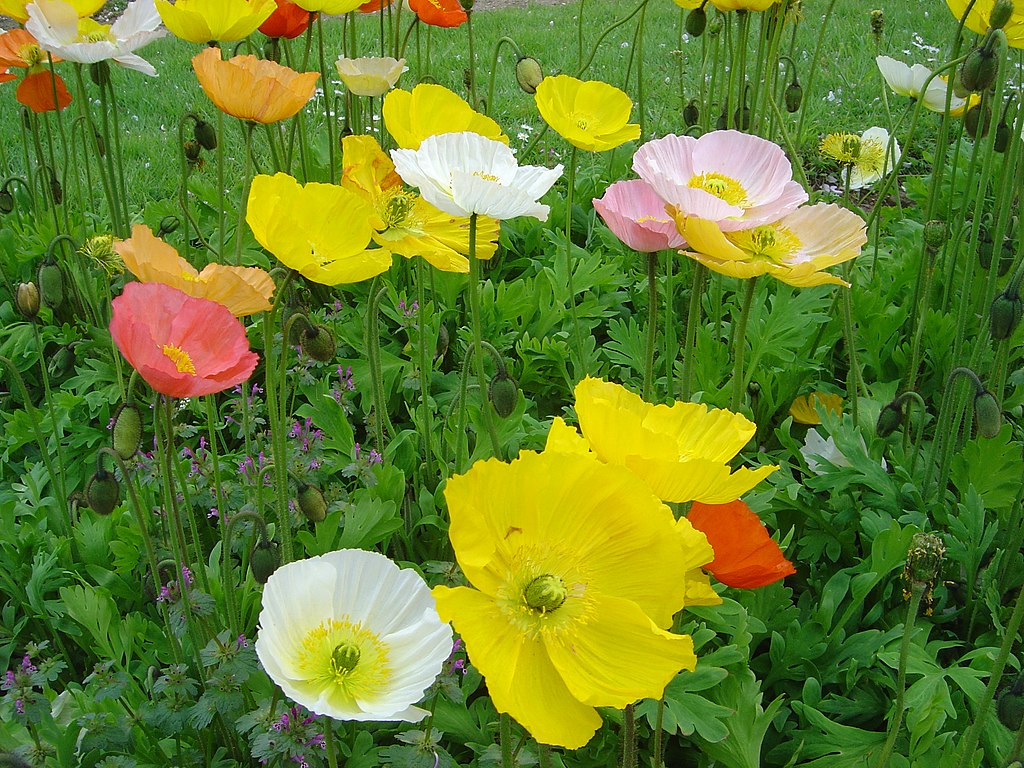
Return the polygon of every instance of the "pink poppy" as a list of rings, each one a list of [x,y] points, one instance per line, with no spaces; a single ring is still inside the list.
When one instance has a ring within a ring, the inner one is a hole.
[[[686,247],[685,241],[678,231],[673,218],[665,211],[666,204],[649,185],[641,180],[627,180],[614,183],[607,188],[603,198],[593,200],[594,207],[614,234],[631,249],[645,254],[670,249],[676,250]]]

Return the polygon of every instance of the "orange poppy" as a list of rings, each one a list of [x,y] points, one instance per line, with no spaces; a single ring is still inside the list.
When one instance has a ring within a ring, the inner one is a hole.
[[[48,54],[40,48],[38,42],[33,35],[26,30],[18,28],[0,34],[0,82],[11,80],[16,76],[6,71],[11,67],[27,69],[25,78],[19,83],[15,94],[17,100],[37,113],[64,109],[71,103],[71,96],[63,80],[59,75],[54,74],[46,67]],[[62,61],[58,56],[52,56],[53,63]]]
[[[16,79],[16,75],[9,72],[7,66],[2,66],[4,67],[0,67],[0,83],[7,82]]]
[[[219,49],[207,48],[193,58],[193,66],[200,84],[213,103],[224,112],[240,119],[266,124],[277,122],[294,116],[313,96],[319,73],[300,73],[272,61],[262,60],[250,55],[240,55],[225,61],[221,59]]]
[[[72,98],[62,78],[58,75],[53,75],[47,70],[27,74],[16,90],[16,99],[34,112],[38,113],[63,110],[70,104]]]
[[[220,392],[248,379],[258,362],[258,356],[250,350],[244,327],[222,304],[205,299],[191,297],[173,287],[160,283],[132,283],[125,284],[123,294],[113,300],[110,333],[121,353],[155,391],[173,397],[191,397]]]
[[[434,26],[443,27],[457,27],[469,20],[459,0],[409,0],[409,5],[423,23]]]
[[[705,534],[714,551],[715,559],[704,567],[719,581],[731,587],[750,588],[765,586],[796,572],[793,564],[785,558],[777,543],[772,539],[756,514],[742,501],[738,500],[724,504],[707,504],[694,501],[686,519],[698,530]]]
[[[268,19],[259,26],[258,30],[269,37],[292,39],[303,33],[307,28],[316,15],[302,8],[289,0],[276,0],[277,7]]]
[[[357,10],[362,13],[370,13],[378,11],[392,4],[392,0],[369,0],[360,6]]]
[[[238,318],[271,309],[270,299],[276,287],[268,273],[262,269],[209,264],[199,273],[170,245],[155,236],[145,224],[135,224],[132,230],[132,238],[114,243],[114,248],[121,257],[127,269],[142,282],[160,282],[176,288],[191,296],[215,301],[223,305]]]

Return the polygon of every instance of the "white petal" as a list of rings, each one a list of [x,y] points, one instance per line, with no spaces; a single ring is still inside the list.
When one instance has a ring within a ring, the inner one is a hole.
[[[36,39],[44,50],[56,52],[62,47],[75,41],[78,35],[78,16],[73,6],[60,0],[40,0],[25,6],[29,17],[24,26]]]
[[[132,36],[141,32],[155,31],[161,25],[161,18],[157,12],[154,0],[135,0],[128,4],[124,12],[111,26],[110,32],[117,40],[126,40]]]

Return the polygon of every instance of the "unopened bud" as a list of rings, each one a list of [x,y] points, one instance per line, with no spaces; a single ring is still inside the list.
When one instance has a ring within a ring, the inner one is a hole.
[[[973,139],[983,138],[989,131],[992,115],[991,108],[986,104],[979,104],[970,108],[966,113],[964,119],[964,127],[967,134]]]
[[[217,147],[217,135],[215,130],[212,125],[207,122],[199,119],[195,124],[193,133],[195,141],[203,148],[209,151],[214,151]]]
[[[926,247],[935,252],[939,250],[945,242],[947,238],[947,228],[945,222],[940,220],[930,220],[924,226],[923,233],[923,237]]]
[[[1017,675],[1011,685],[1000,693],[997,704],[997,714],[1000,721],[1006,728],[1012,731],[1019,731],[1024,720],[1024,672]]]
[[[881,38],[884,30],[884,12],[880,9],[875,9],[870,11],[870,26],[872,35],[878,40]]]
[[[110,82],[110,68],[107,60],[103,60],[89,64],[89,74],[92,81],[99,86],[104,86]]]
[[[185,156],[189,163],[196,163],[200,160],[202,147],[196,140],[186,140],[183,145],[183,151]]]
[[[976,394],[974,401],[975,420],[978,426],[978,432],[980,436],[990,439],[997,436],[1001,427],[1001,409],[993,394],[987,390],[982,390]]]
[[[106,158],[106,149],[105,140],[100,132],[95,132],[94,137],[95,145],[98,153],[101,158]]]
[[[515,68],[515,74],[518,85],[527,94],[534,94],[544,77],[543,71],[539,61],[533,57],[523,56],[518,59]]]
[[[989,24],[992,29],[1003,29],[1010,20],[1014,12],[1014,0],[996,0],[991,11],[989,19]]]
[[[1008,148],[1011,137],[1011,133],[1010,128],[1004,117],[997,125],[993,143],[993,150],[999,153],[1004,153]]]
[[[904,571],[904,577],[909,583],[926,584],[929,590],[933,587],[940,573],[945,556],[946,549],[941,538],[934,534],[928,533],[917,533],[913,535],[907,555],[907,559]]]
[[[745,106],[735,110],[733,114],[733,124],[736,129],[743,131],[747,130],[750,128],[752,121],[752,115],[751,110]]]
[[[40,298],[38,289],[34,282],[21,282],[16,289],[15,301],[15,305],[17,309],[25,318],[30,320],[35,318],[38,314],[40,307]]]
[[[496,413],[502,418],[506,418],[514,412],[519,399],[519,390],[516,381],[504,371],[499,371],[491,381],[488,390],[488,395]]]
[[[795,77],[793,81],[788,85],[784,93],[784,101],[786,109],[790,113],[794,113],[798,111],[802,102],[803,89]]]
[[[476,0],[460,0],[460,3],[464,11],[468,13],[472,11]]]
[[[703,7],[699,7],[690,11],[685,20],[685,28],[687,33],[694,38],[698,38],[703,35],[707,27],[707,16]]]
[[[280,564],[280,557],[277,544],[261,535],[251,555],[250,564],[254,578],[259,584],[266,584],[270,577]]]
[[[994,246],[992,237],[986,225],[980,223],[978,235],[978,257],[980,266],[986,271],[991,268]]]
[[[973,92],[981,92],[987,90],[994,82],[998,69],[998,60],[994,52],[989,51],[985,45],[976,49],[969,54],[961,67],[960,74],[960,80],[964,87]]]
[[[301,333],[300,342],[303,352],[314,360],[321,362],[329,362],[334,358],[336,350],[335,340],[333,334],[323,326],[315,325],[310,325]]]
[[[300,510],[307,520],[313,523],[319,522],[325,519],[327,512],[327,502],[321,490],[315,486],[303,483],[298,489],[297,503]]]
[[[142,418],[139,410],[133,403],[128,403],[121,406],[114,417],[112,436],[112,442],[114,450],[123,460],[127,460],[135,454],[141,446],[142,426]]]
[[[63,201],[63,188],[55,173],[51,170],[49,182],[51,196],[55,205],[60,205]]]
[[[1024,313],[1024,304],[1016,290],[1012,291],[1004,290],[994,300],[990,309],[990,332],[993,339],[999,341],[1010,338],[1018,325]]]
[[[90,508],[98,514],[106,516],[110,514],[119,502],[119,484],[115,477],[100,467],[91,478],[86,487],[85,496]]]
[[[698,105],[696,99],[691,99],[683,109],[682,114],[684,124],[688,127],[698,124],[700,119],[700,114]]]
[[[263,49],[263,55],[264,59],[278,63],[280,63],[281,55],[280,39],[277,37],[270,37],[264,42]]]
[[[723,15],[725,14],[717,14],[708,25],[707,32],[709,36],[714,37],[721,34],[724,26]]]
[[[46,260],[40,265],[37,275],[40,295],[45,304],[53,308],[59,308],[63,303],[65,298],[63,273],[60,267],[51,260]]]
[[[162,218],[159,223],[156,235],[157,238],[161,238],[177,230],[180,224],[180,221],[176,215],[167,215]]]
[[[890,402],[882,408],[876,423],[876,434],[883,439],[889,436],[899,429],[903,421],[903,413],[901,407],[894,402]]]
[[[14,210],[15,202],[13,195],[9,190],[5,189],[0,190],[0,214],[9,214]]]

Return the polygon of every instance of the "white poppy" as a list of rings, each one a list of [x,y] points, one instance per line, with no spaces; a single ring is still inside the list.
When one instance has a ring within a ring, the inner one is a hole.
[[[351,58],[340,56],[336,62],[336,67],[341,79],[351,93],[360,96],[379,97],[394,88],[401,74],[408,70],[405,59],[395,59],[390,57],[376,58],[371,57]]]
[[[128,68],[136,70],[150,76],[156,76],[156,69],[148,62],[133,51],[168,33],[163,28],[153,0],[136,0],[128,4],[123,14],[110,26],[100,24],[92,19],[80,19],[74,7],[62,0],[37,0],[27,6],[28,19],[24,25],[37,39],[41,48],[70,61],[87,64],[111,59]]]
[[[406,183],[418,187],[422,196],[437,208],[451,215],[465,217],[478,214],[501,220],[522,216],[530,216],[546,222],[549,212],[549,206],[538,203],[538,199],[547,192],[562,173],[562,164],[552,169],[535,166],[519,166],[513,153],[507,145],[471,132],[462,132],[430,136],[423,141],[417,150],[401,149],[392,150],[391,155],[398,173]]]
[[[415,705],[436,678],[452,650],[452,629],[438,617],[433,597],[423,579],[412,570],[402,569],[381,554],[360,550],[341,550],[284,565],[275,571],[265,586],[255,650],[264,668],[288,697],[315,713],[341,720],[417,722],[428,713]]]
[[[800,452],[807,464],[809,470],[817,475],[828,474],[831,470],[823,461],[837,468],[846,468],[851,466],[851,462],[838,448],[833,437],[823,438],[816,429],[812,428],[807,431],[804,445],[800,448]],[[882,469],[887,469],[887,464],[883,458],[880,463]],[[867,449],[862,436],[860,442],[866,454]]]
[[[925,83],[933,72],[919,63],[909,66],[888,56],[880,55],[875,58],[877,65],[885,81],[896,94],[921,100],[926,109],[941,113],[945,112],[948,86],[946,80],[935,76],[925,88]],[[966,100],[953,94],[950,97],[950,114],[956,116],[966,104]]]
[[[901,150],[895,138],[890,139],[890,134],[885,128],[873,127],[866,130],[860,137],[860,153],[858,159],[843,172],[849,174],[849,189],[856,190],[869,186],[883,178],[893,170],[901,157]]]

